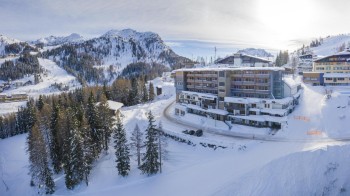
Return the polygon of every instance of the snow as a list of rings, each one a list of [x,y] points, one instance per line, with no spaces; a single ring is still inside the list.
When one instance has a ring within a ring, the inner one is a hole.
[[[68,43],[72,43],[84,41],[84,38],[80,35],[76,33],[73,33],[67,36],[57,37],[59,36],[51,36],[43,38],[38,39],[38,40],[30,42],[33,44],[37,44],[41,43],[45,45],[43,46],[55,46],[64,44]]]
[[[233,116],[231,117],[243,119],[256,121],[261,122],[273,122],[282,123],[287,121],[287,118],[285,117],[278,117],[266,115],[250,115],[246,116]]]
[[[348,157],[350,149],[350,145],[346,145],[344,146],[334,146],[314,151],[300,152],[289,155],[273,161],[261,168],[256,169],[246,174],[238,180],[234,180],[226,187],[218,191],[215,195],[272,195],[348,195],[348,191],[350,177],[346,174],[350,172],[348,165],[350,164],[350,159],[343,157]]]
[[[330,36],[328,37],[323,39],[323,43],[320,46],[309,49],[315,54],[319,56],[326,56],[334,54],[338,52],[339,47],[343,44],[348,45],[346,44],[350,43],[350,34],[344,34],[335,36]]]
[[[329,195],[336,195],[343,186],[347,192],[350,188],[348,175],[350,162],[348,158],[349,146],[344,142],[335,141],[336,138],[349,137],[350,133],[346,129],[350,125],[346,119],[350,114],[348,103],[349,99],[350,88],[342,87],[333,87],[332,98],[325,100],[324,87],[303,85],[300,103],[292,114],[287,117],[288,124],[274,136],[265,136],[276,141],[260,140],[250,140],[224,135],[224,133],[241,132],[246,131],[245,137],[260,131],[262,136],[269,130],[239,125],[234,125],[230,131],[223,122],[216,121],[217,130],[205,125],[215,125],[215,120],[188,114],[186,120],[194,124],[204,124],[204,135],[199,137],[182,134],[183,130],[193,129],[192,125],[186,125],[180,122],[174,122],[165,117],[163,112],[169,104],[173,103],[175,98],[175,91],[172,79],[163,77],[153,80],[154,86],[162,86],[163,92],[154,101],[134,106],[121,108],[128,139],[137,122],[142,131],[147,127],[146,113],[151,110],[158,122],[162,120],[164,130],[168,133],[193,141],[197,146],[188,145],[168,139],[169,158],[165,161],[162,174],[150,176],[142,175],[136,167],[136,162],[133,158],[130,176],[123,178],[118,175],[115,166],[114,149],[110,148],[107,155],[102,155],[91,172],[89,187],[82,184],[73,190],[67,190],[64,185],[64,175],[60,174],[53,176],[57,187],[55,195],[116,195],[181,195],[309,195],[322,195],[322,191],[329,190]],[[0,190],[1,195],[35,195],[34,189],[29,186],[30,178],[28,174],[28,157],[25,151],[25,142],[26,134],[0,140],[0,177],[9,187],[8,191],[1,181]],[[226,150],[219,148],[214,150],[199,144],[204,142],[227,146]],[[306,132],[311,129],[323,129],[325,134],[320,136],[307,135]],[[310,118],[309,122],[297,120],[294,116],[304,116]],[[338,118],[340,114],[345,116],[345,119]],[[219,132],[221,125],[226,127]]]
[[[214,100],[216,97],[217,99],[217,96],[212,94],[206,93],[202,93],[190,91],[182,91],[183,94],[187,95],[191,95],[205,98],[209,99],[207,98]]]
[[[231,97],[225,97],[224,100],[225,102],[234,103],[242,103],[246,104],[253,103],[273,103],[286,104],[287,104],[294,100],[293,99],[292,97],[288,97],[280,99],[267,99],[253,98],[249,98]]]
[[[122,107],[123,107],[124,104],[122,103],[110,100],[106,101],[108,102],[109,108],[116,111],[120,109]]]
[[[284,68],[282,67],[203,67],[201,68],[185,68],[175,70],[177,71],[219,71],[232,70],[230,71],[239,70],[263,70],[280,71],[284,71]]]
[[[16,39],[10,38],[4,35],[0,35],[0,55],[4,55],[5,53],[5,46],[11,44],[15,43],[19,43],[20,41]]]
[[[12,87],[8,90],[6,90],[2,93],[7,95],[24,93],[29,95],[29,97],[38,98],[41,93],[47,95],[60,93],[63,92],[52,86],[54,83],[59,84],[61,83],[68,86],[70,91],[71,90],[82,87],[81,85],[74,76],[68,74],[64,69],[60,67],[54,62],[50,60],[46,59],[38,58],[40,66],[47,70],[47,76],[43,75],[43,81],[35,85],[22,86],[17,88]],[[10,103],[0,103],[0,114],[4,114],[17,111],[18,107],[23,106],[26,102],[14,102]],[[24,78],[12,81],[12,83],[24,83],[29,80],[34,81],[34,76],[32,75]]]
[[[241,50],[237,51],[237,53],[245,54],[256,57],[262,57],[266,58],[273,57],[273,55],[265,50],[263,49],[249,48],[248,48]]]

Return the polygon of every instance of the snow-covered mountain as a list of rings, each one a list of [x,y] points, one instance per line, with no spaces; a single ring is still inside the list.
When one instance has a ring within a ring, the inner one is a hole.
[[[247,48],[245,49],[240,50],[236,53],[240,53],[244,54],[243,53],[248,55],[262,57],[273,57],[273,55],[265,50],[264,49],[248,48]]]
[[[0,35],[0,55],[5,55],[5,46],[16,43],[19,43],[22,42],[16,39],[10,38],[6,36],[2,35]]]
[[[45,46],[54,46],[69,43],[80,42],[84,40],[84,38],[80,35],[76,33],[72,33],[71,35],[67,36],[51,36],[43,38],[38,39],[38,40],[30,42],[33,44],[40,44],[40,43],[44,45]]]
[[[108,82],[114,78],[111,75],[117,76],[115,73],[119,73],[129,64],[138,62],[149,63],[149,64],[156,63],[169,67],[179,67],[191,61],[184,57],[178,55],[168,46],[165,43],[158,34],[151,32],[140,32],[130,29],[126,29],[122,30],[111,30],[99,37],[84,41],[66,44],[50,49],[43,53],[43,57],[53,59],[62,66],[68,66],[78,74],[83,75],[86,80],[92,82],[97,80],[99,82],[109,75]],[[91,66],[100,70],[93,70]]]
[[[308,46],[304,49],[306,53],[313,53],[314,55],[321,56],[326,56],[334,54],[343,50],[348,47],[350,47],[350,34],[343,34],[339,35],[333,36],[328,36],[324,38],[320,38],[319,40],[321,44],[319,46],[315,47],[310,47]],[[303,49],[302,48],[298,50],[300,51]]]

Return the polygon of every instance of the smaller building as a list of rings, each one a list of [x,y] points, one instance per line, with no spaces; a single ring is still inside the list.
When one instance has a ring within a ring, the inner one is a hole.
[[[324,81],[324,85],[337,86],[345,86],[350,85],[350,73],[326,73],[323,75]]]
[[[272,62],[271,61],[260,57],[248,55],[246,54],[236,53],[236,54],[229,56],[226,57],[222,59],[217,60],[216,63],[219,64],[225,64],[237,67],[268,67],[272,66]]]
[[[157,96],[162,94],[162,86],[157,86],[156,88],[156,92]]]
[[[303,72],[303,82],[307,84],[310,84],[315,86],[320,85],[324,85],[324,76],[323,78],[324,73],[318,72]]]

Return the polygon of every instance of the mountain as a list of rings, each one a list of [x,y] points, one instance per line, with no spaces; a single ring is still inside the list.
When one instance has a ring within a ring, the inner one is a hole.
[[[74,33],[70,34],[72,35],[66,36],[61,36],[63,37],[55,36],[51,36],[43,38],[41,38],[35,41],[32,41],[31,44],[42,44],[45,46],[55,46],[63,44],[70,43],[80,42],[84,40],[84,39],[81,35]]]
[[[350,47],[350,34],[339,34],[341,35],[329,36],[328,36],[324,38],[320,38],[312,41],[310,45],[303,48],[298,49],[297,52],[299,52],[299,54],[307,54],[311,53],[320,57],[325,56],[331,55],[345,50],[345,49]]]
[[[236,53],[240,53],[244,54],[243,53],[248,55],[260,57],[273,57],[273,55],[265,50],[263,49],[249,48],[245,48],[247,49],[240,50]]]
[[[7,54],[7,46],[13,44],[18,43],[22,42],[16,39],[10,38],[6,36],[2,35],[0,35],[0,55],[3,56]]]
[[[53,59],[60,65],[64,67],[69,68],[71,73],[74,72],[82,78],[89,82],[94,82],[111,81],[116,75],[112,76],[113,72],[119,74],[128,64],[140,62],[152,64],[153,63],[161,64],[169,68],[175,68],[182,67],[187,63],[191,63],[191,60],[178,55],[168,46],[165,43],[158,34],[151,32],[140,32],[130,29],[125,29],[123,30],[111,30],[99,37],[80,42],[68,43],[53,49],[47,51],[43,53],[44,57]],[[107,75],[111,76],[107,79],[106,79]],[[110,74],[105,73],[109,70]]]

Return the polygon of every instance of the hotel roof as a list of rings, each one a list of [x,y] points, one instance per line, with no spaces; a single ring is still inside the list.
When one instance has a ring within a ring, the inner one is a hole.
[[[185,68],[174,70],[177,71],[227,71],[244,70],[262,70],[279,71],[283,71],[286,69],[282,67],[203,67],[201,68]]]

